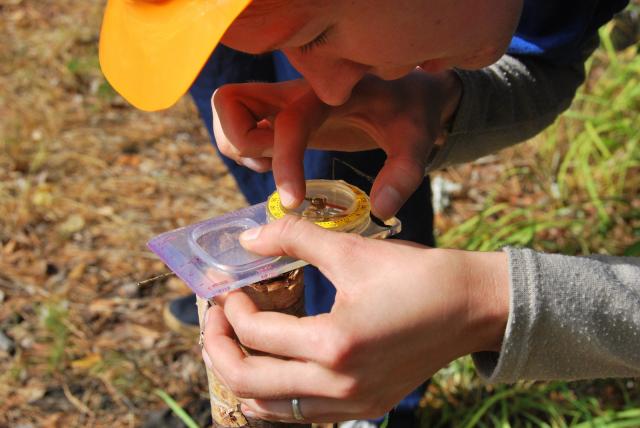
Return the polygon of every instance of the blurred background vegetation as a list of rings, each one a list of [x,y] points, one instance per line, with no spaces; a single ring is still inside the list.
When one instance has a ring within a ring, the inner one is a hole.
[[[107,85],[97,66],[97,42],[102,0],[0,0],[0,303],[0,426],[181,426],[184,421],[205,427],[208,417],[206,381],[196,338],[177,336],[163,326],[161,313],[163,302],[187,291],[178,279],[166,278],[138,287],[137,282],[167,270],[145,247],[146,240],[160,232],[239,208],[245,203],[213,150],[190,99],[185,99],[167,112],[149,114],[133,110]],[[640,60],[638,53],[640,3],[636,0],[622,16],[601,31],[602,46],[588,63],[588,77],[572,107],[550,129],[532,141],[473,163],[439,172],[434,191],[440,203],[436,221],[439,245],[487,251],[511,244],[567,254],[606,254],[640,256]],[[424,398],[422,416],[425,427],[458,426],[640,427],[640,388],[634,379],[587,382],[532,382],[490,388],[480,382],[466,357],[439,372]]]

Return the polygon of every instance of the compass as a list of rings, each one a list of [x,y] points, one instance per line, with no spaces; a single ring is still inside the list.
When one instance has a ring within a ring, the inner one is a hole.
[[[370,221],[370,212],[371,206],[369,198],[366,193],[357,187],[340,180],[318,180],[306,180],[306,193],[305,198],[301,205],[293,209],[288,209],[283,206],[278,191],[271,194],[268,199],[266,209],[269,221],[273,221],[281,218],[288,214],[299,216],[313,222],[319,226],[331,230],[357,233],[367,228]]]

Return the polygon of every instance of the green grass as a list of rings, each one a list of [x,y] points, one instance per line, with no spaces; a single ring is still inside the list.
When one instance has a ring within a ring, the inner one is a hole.
[[[43,324],[48,333],[49,351],[48,362],[50,371],[53,372],[59,371],[63,366],[65,358],[65,351],[67,346],[69,335],[69,330],[66,324],[68,314],[68,310],[63,303],[50,303],[43,306],[41,314]]]
[[[182,422],[189,428],[199,428],[198,424],[194,421],[184,409],[169,395],[164,391],[159,389],[155,389],[155,394],[159,396]]]
[[[484,207],[464,222],[448,230],[438,238],[439,246],[482,251],[495,250],[507,245],[532,247],[539,250],[569,254],[585,254],[594,253],[640,255],[640,208],[633,202],[640,184],[640,61],[633,47],[621,52],[615,51],[609,37],[610,26],[601,32],[603,46],[587,64],[590,86],[580,90],[571,109],[534,142],[536,155],[526,164],[506,169],[501,183],[515,178],[534,202],[504,202],[504,187],[500,184],[485,198]],[[616,379],[587,382],[521,382],[514,385],[489,386],[480,382],[469,356],[453,362],[435,375],[424,400],[421,417],[423,427],[492,427],[607,428],[640,427],[640,391],[633,380]],[[165,391],[155,390],[157,394],[188,427],[197,426],[188,414]]]
[[[422,414],[422,426],[427,427],[573,427],[605,427],[640,426],[640,398],[637,391],[636,383],[626,380],[602,380],[591,382],[521,382],[515,385],[500,385],[494,387],[483,385],[476,376],[470,358],[463,358],[453,363],[434,377],[426,398],[426,405]]]
[[[535,158],[525,165],[505,170],[501,182],[515,178],[534,200],[533,204],[514,204],[495,201],[502,200],[504,188],[499,184],[485,200],[483,209],[463,223],[447,231],[438,239],[441,246],[484,251],[497,249],[506,245],[527,246],[542,250],[574,254],[601,252],[609,254],[621,254],[640,239],[640,209],[633,204],[640,178],[637,174],[640,168],[640,58],[634,53],[635,47],[618,54],[603,47],[587,65],[589,72],[593,74],[602,73],[589,90],[583,88],[576,97],[573,107],[552,127],[533,143],[536,150]],[[603,46],[608,46],[608,30],[602,30]]]
[[[602,46],[588,63],[589,86],[581,88],[570,110],[539,138],[533,142],[535,155],[523,164],[505,170],[501,182],[515,179],[530,198],[529,202],[505,202],[503,185],[497,184],[485,200],[482,209],[462,223],[448,230],[438,238],[439,246],[485,251],[495,250],[508,245],[532,247],[538,250],[570,254],[640,255],[640,207],[636,201],[640,184],[640,59],[637,46],[616,53],[609,35],[612,27],[601,30]],[[520,383],[510,386],[486,386],[478,379],[470,359],[462,358],[437,374],[425,399],[423,427],[640,427],[640,394],[635,382],[628,380],[602,380],[590,382],[556,382]]]

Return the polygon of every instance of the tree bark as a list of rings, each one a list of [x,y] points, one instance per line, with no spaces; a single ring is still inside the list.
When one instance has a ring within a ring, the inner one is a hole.
[[[261,310],[274,311],[300,316],[304,316],[304,294],[303,273],[302,269],[298,269],[269,280],[260,282],[240,289],[248,294]],[[207,374],[213,422],[213,427],[218,428],[263,428],[310,427],[310,424],[296,424],[266,421],[247,417],[240,411],[240,402],[226,386],[218,380],[212,371],[207,368]],[[203,330],[204,316],[207,309],[212,303],[198,297],[197,302],[201,331]],[[248,353],[255,353],[248,349],[242,348]]]

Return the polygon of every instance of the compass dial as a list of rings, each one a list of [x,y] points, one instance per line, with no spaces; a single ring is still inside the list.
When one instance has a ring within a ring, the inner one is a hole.
[[[326,229],[354,232],[362,230],[368,226],[370,219],[370,200],[364,191],[341,180],[307,180],[306,185],[306,196],[301,205],[294,209],[288,209],[282,206],[279,194],[275,192],[268,198],[267,207],[267,214],[270,221],[277,220],[287,214],[297,215],[305,218]]]

